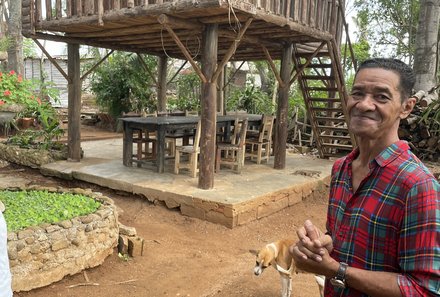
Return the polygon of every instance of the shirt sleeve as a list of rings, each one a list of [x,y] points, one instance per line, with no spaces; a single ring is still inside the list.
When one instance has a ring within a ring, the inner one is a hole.
[[[398,283],[403,296],[440,296],[440,188],[439,183],[433,178],[428,178],[414,184],[408,193],[405,208],[405,214],[403,219],[399,243],[399,264],[403,273],[398,278]]]

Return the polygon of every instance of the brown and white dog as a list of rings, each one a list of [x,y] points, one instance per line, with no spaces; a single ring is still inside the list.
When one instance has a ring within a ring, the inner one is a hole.
[[[258,276],[262,274],[262,273],[267,267],[272,266],[278,271],[281,277],[281,297],[291,297],[292,286],[291,283],[292,275],[297,272],[295,266],[293,259],[289,251],[289,247],[294,244],[295,241],[291,239],[283,239],[268,244],[258,251],[252,250],[250,252],[256,255],[256,265],[254,268],[254,274]],[[314,276],[319,286],[320,295],[323,296],[324,280],[325,282],[324,276]]]

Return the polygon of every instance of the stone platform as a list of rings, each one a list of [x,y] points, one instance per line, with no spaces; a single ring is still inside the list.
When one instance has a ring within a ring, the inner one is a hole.
[[[198,178],[191,178],[187,172],[183,171],[178,176],[173,173],[173,159],[168,160],[164,174],[155,173],[154,167],[148,168],[126,167],[122,165],[122,139],[112,139],[82,142],[84,157],[81,162],[60,161],[42,166],[41,171],[44,175],[56,176],[64,178],[81,180],[102,186],[143,196],[151,202],[161,201],[169,208],[178,208],[182,214],[220,224],[232,228],[269,215],[297,203],[317,190],[324,189],[328,183],[333,161],[304,156],[299,154],[288,154],[286,158],[286,168],[282,170],[273,170],[273,159],[267,164],[257,164],[247,160],[241,174],[237,174],[228,169],[222,169],[219,173],[215,173],[214,189],[202,190],[197,187]]]

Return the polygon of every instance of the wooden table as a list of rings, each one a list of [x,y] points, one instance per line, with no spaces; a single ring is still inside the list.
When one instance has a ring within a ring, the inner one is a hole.
[[[123,164],[126,166],[132,166],[133,160],[133,132],[138,129],[145,130],[152,132],[156,131],[157,151],[157,157],[156,164],[158,173],[164,173],[165,157],[165,141],[166,133],[178,130],[182,130],[195,128],[200,118],[201,117],[189,116],[168,116],[166,117],[139,117],[119,118],[123,123]],[[243,118],[248,118],[250,125],[258,125],[261,121],[262,115],[240,114],[237,115],[217,116],[217,127],[225,127],[225,140],[230,137],[230,129],[234,122],[236,117]]]

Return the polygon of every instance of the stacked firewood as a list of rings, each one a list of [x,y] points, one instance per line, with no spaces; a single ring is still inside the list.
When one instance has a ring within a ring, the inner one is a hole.
[[[440,157],[440,102],[433,97],[429,98],[422,90],[414,95],[418,100],[415,107],[410,115],[406,119],[402,120],[399,129],[399,138],[408,141],[413,152],[422,160],[434,161],[438,161]]]

